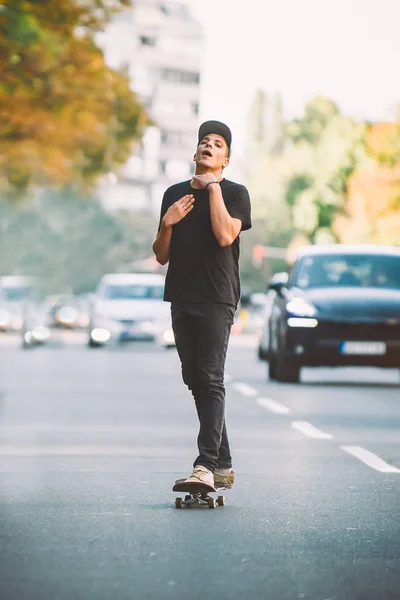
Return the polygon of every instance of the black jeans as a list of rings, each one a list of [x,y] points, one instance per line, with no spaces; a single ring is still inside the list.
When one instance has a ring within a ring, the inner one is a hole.
[[[227,347],[235,311],[234,306],[220,303],[171,303],[172,324],[177,349],[181,362],[183,380],[193,395],[200,423],[198,442],[199,455],[193,465],[202,465],[213,472],[218,468],[232,468],[232,463],[225,421],[225,403],[224,370]]]

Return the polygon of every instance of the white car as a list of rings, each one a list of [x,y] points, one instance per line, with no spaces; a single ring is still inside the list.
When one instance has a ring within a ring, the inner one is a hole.
[[[98,285],[92,301],[92,307],[90,312],[89,335],[88,344],[92,347],[102,346],[111,340],[121,342],[133,340],[156,341],[160,339],[160,328],[169,318],[169,304],[163,301],[165,277],[161,274],[139,273],[117,273],[103,276]]]
[[[26,276],[2,276],[0,279],[0,331],[5,333],[12,332],[21,331],[25,320],[35,309],[38,301],[39,293],[37,287],[37,282],[34,277]]]

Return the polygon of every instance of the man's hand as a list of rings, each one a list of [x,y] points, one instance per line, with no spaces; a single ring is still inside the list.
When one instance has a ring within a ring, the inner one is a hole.
[[[204,188],[207,183],[211,182],[215,182],[217,181],[217,177],[212,173],[206,173],[204,174],[194,175],[190,183],[192,187],[196,189],[200,189]]]
[[[172,226],[179,222],[193,209],[194,199],[193,195],[190,194],[183,197],[176,202],[170,206],[163,218],[163,223],[167,226]]]

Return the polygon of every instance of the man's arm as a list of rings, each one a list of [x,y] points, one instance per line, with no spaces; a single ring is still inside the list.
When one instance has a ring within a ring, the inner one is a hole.
[[[170,255],[170,248],[173,226],[184,218],[193,208],[194,199],[193,195],[186,195],[170,206],[162,219],[159,231],[152,247],[154,253],[159,264],[164,265],[169,261]]]
[[[231,245],[240,233],[242,226],[242,220],[232,217],[227,210],[219,183],[211,172],[205,174],[195,175],[192,180],[194,187],[204,188],[205,186],[209,190],[210,210],[210,214],[213,233],[218,243],[222,247],[226,247]]]
[[[213,183],[208,185],[210,204],[210,212],[212,229],[218,243],[222,247],[226,247],[231,245],[240,233],[242,225],[242,221],[239,219],[231,217],[227,209],[224,201],[219,183]]]
[[[169,260],[170,246],[172,235],[172,225],[168,225],[162,220],[160,229],[154,242],[152,248],[153,251],[159,264],[163,265],[167,264]]]

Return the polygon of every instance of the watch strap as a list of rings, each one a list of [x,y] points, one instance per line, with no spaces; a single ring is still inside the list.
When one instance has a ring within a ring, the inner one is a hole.
[[[215,183],[219,183],[219,181],[217,180],[214,180],[210,181],[205,184],[203,189],[205,189],[211,184]]]

